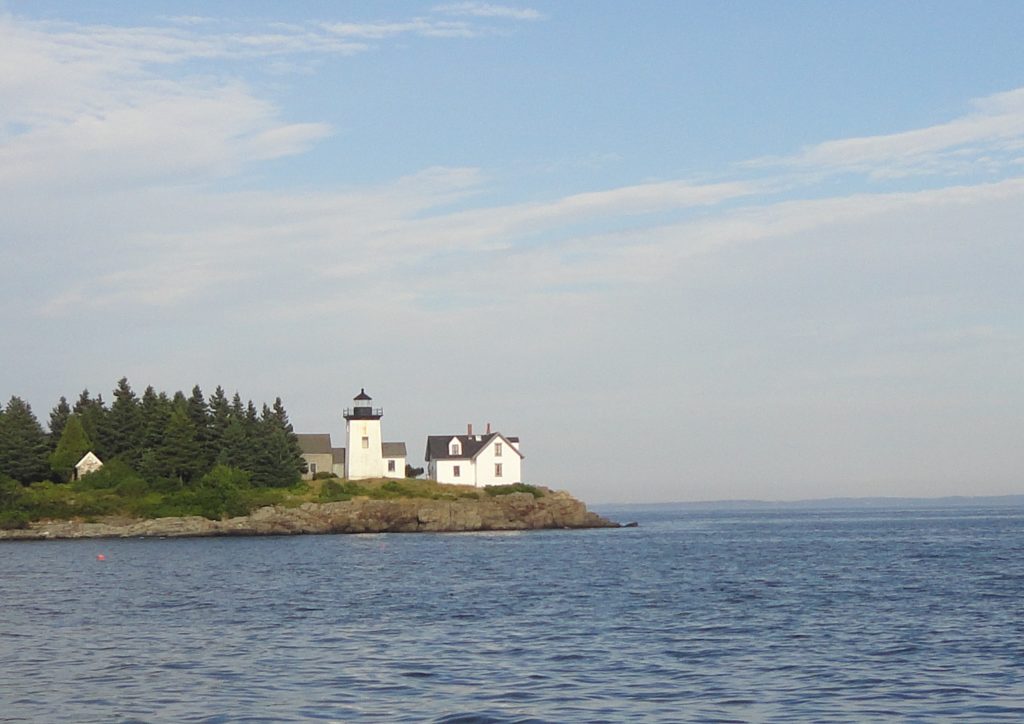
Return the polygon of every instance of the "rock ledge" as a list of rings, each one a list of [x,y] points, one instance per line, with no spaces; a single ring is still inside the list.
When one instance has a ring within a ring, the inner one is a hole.
[[[423,499],[378,500],[362,498],[330,503],[305,503],[297,507],[271,506],[258,509],[247,516],[213,521],[199,516],[137,520],[108,520],[103,522],[45,521],[32,523],[28,529],[0,531],[0,540],[25,540],[132,537],[187,537],[241,535],[279,535],[345,533],[498,531],[570,528],[612,528],[620,525],[587,510],[584,504],[565,492],[545,490],[545,495],[538,499],[526,492],[478,499],[441,500]]]

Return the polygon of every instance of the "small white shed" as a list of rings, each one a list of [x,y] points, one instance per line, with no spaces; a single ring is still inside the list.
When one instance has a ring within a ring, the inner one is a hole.
[[[97,471],[103,467],[102,461],[91,451],[88,451],[74,467],[75,471],[75,480],[79,479],[84,476]]]

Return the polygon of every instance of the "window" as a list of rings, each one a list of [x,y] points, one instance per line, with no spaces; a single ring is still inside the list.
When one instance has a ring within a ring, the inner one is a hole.
[[[308,471],[310,475],[315,475],[317,472],[317,467],[316,463],[308,463]]]
[[[497,458],[498,457],[502,456],[502,443],[500,442],[496,442],[495,445],[495,449],[494,454]]]
[[[395,472],[396,467],[395,460],[391,459],[392,460],[388,460],[388,472]]]
[[[450,455],[456,456],[461,455],[461,447],[459,442],[456,441],[451,443],[450,450]]]
[[[368,449],[369,447],[369,437],[365,436],[363,436],[361,440],[361,445],[363,449]]]
[[[460,477],[460,466],[457,465],[453,467],[453,477]]]
[[[502,464],[500,463],[496,463],[495,466],[495,477],[502,477]]]

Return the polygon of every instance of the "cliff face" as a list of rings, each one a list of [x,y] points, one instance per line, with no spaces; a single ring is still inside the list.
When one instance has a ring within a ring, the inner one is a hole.
[[[619,527],[615,523],[587,510],[583,503],[564,492],[548,492],[544,497],[536,498],[526,492],[479,499],[440,500],[416,499],[382,500],[361,499],[323,504],[307,503],[295,508],[276,506],[261,508],[247,516],[215,521],[200,517],[190,517],[96,523],[69,521],[34,523],[29,529],[0,531],[0,540],[123,537],[182,537],[193,536],[405,532],[456,532],[471,531]]]

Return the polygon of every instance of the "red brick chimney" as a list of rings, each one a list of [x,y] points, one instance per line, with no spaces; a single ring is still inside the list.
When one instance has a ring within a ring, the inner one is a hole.
[[[487,423],[486,424],[486,434],[490,435],[491,433],[491,423],[489,422]]]
[[[467,436],[472,436],[473,433],[472,428],[472,423],[467,423]]]

